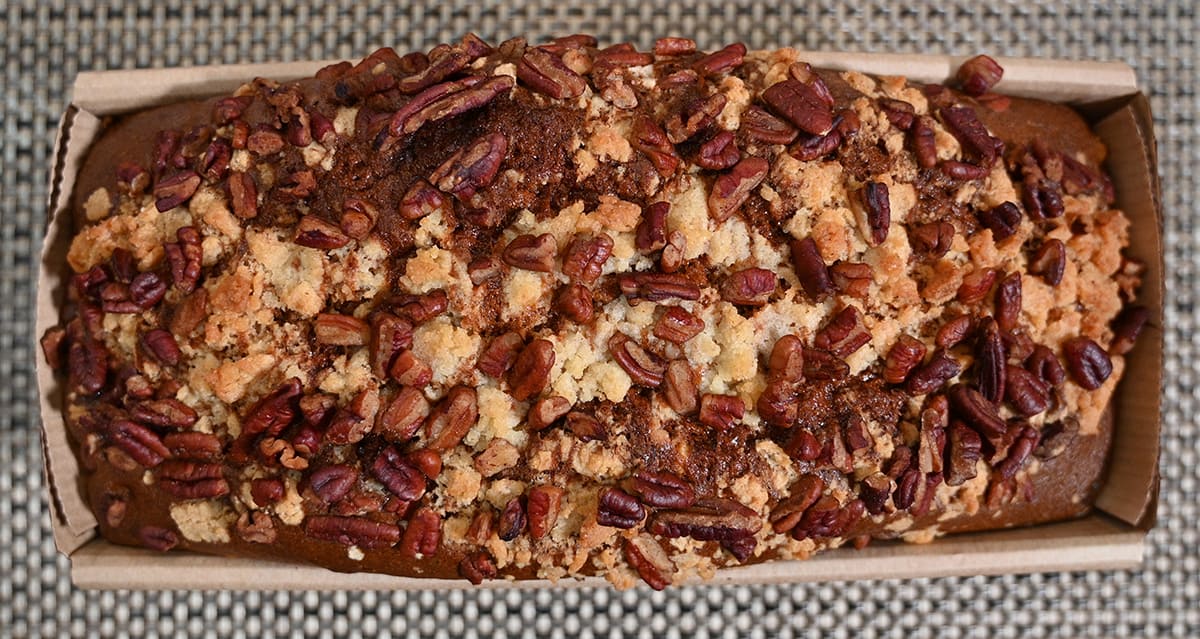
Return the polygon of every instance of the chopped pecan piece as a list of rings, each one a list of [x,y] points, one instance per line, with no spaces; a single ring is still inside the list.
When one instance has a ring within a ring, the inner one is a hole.
[[[700,146],[696,162],[701,167],[712,170],[723,170],[734,166],[741,158],[741,153],[737,146],[733,132],[727,131],[721,131]]]
[[[457,386],[452,388],[431,413],[425,423],[427,434],[427,448],[437,452],[445,451],[457,445],[476,422],[478,418],[478,408],[476,391],[472,388]]]
[[[745,135],[753,140],[769,144],[791,144],[797,137],[798,131],[788,123],[755,105],[750,105],[743,112],[741,116],[740,129]]]
[[[497,536],[502,541],[511,541],[517,538],[525,529],[528,524],[522,497],[514,497],[508,501],[497,523]]]
[[[554,527],[558,520],[561,507],[561,502],[565,492],[561,487],[546,485],[539,485],[531,488],[529,492],[526,508],[528,517],[528,527],[531,537],[538,539],[545,537]]]
[[[935,258],[943,256],[949,251],[956,232],[954,226],[947,222],[931,222],[916,226],[910,230],[909,235],[910,244],[913,250],[919,253],[923,253]]]
[[[545,429],[568,413],[572,405],[570,401],[563,397],[557,396],[550,396],[539,400],[533,403],[526,417],[526,423],[528,428],[535,431]]]
[[[555,360],[554,344],[546,339],[537,339],[526,346],[515,359],[509,375],[509,392],[517,401],[525,401],[539,394],[545,387],[549,380],[549,375]]]
[[[329,313],[319,313],[314,321],[314,333],[318,343],[343,346],[360,346],[365,344],[369,341],[371,330],[369,325],[364,321],[351,316]]]
[[[989,210],[981,210],[976,213],[980,223],[992,231],[993,238],[997,243],[1013,235],[1020,224],[1022,216],[1020,209],[1013,202],[1005,202]]]
[[[933,392],[961,372],[961,366],[958,361],[942,350],[937,350],[928,362],[911,373],[906,381],[906,390],[914,395]]]
[[[662,384],[667,364],[658,356],[646,350],[639,344],[624,334],[617,332],[608,342],[609,349],[613,357],[621,367],[630,377],[635,384],[651,388],[656,388]]]
[[[1028,268],[1029,272],[1040,276],[1049,286],[1057,286],[1061,281],[1064,274],[1067,258],[1065,244],[1059,239],[1046,239],[1031,257]]]
[[[629,564],[648,585],[655,590],[662,590],[673,581],[676,568],[673,562],[656,539],[649,535],[643,534],[638,534],[625,540],[624,545],[624,552],[626,560]]]
[[[607,436],[607,429],[597,418],[585,412],[573,410],[566,413],[565,424],[566,429],[573,434],[580,440],[585,442],[589,441],[604,440]]]
[[[656,322],[653,329],[653,334],[659,338],[677,344],[682,344],[693,338],[704,330],[705,326],[704,321],[678,306],[671,306],[666,309]]]
[[[296,230],[294,241],[298,245],[310,248],[329,250],[337,249],[346,245],[351,240],[338,227],[313,215],[306,215],[301,218]]]
[[[969,95],[978,97],[988,92],[1001,78],[1003,74],[1003,68],[992,58],[986,55],[978,55],[965,61],[957,70],[956,78],[962,87],[963,91]]]
[[[631,130],[632,134],[631,145],[649,159],[659,173],[664,177],[674,173],[679,164],[680,160],[666,134],[653,120],[645,116],[638,116],[634,121]]]
[[[888,383],[897,384],[903,384],[913,370],[923,362],[927,349],[922,341],[907,334],[901,334],[891,348],[885,359],[884,378]]]
[[[504,376],[512,365],[516,358],[518,353],[524,347],[524,341],[519,334],[510,331],[502,334],[492,339],[480,354],[477,363],[477,368],[485,374],[498,379]]]
[[[508,140],[503,134],[493,133],[476,141],[452,155],[434,171],[430,178],[430,182],[446,193],[452,194],[461,201],[469,200],[477,191],[491,185],[508,150]]]
[[[1149,320],[1150,316],[1149,310],[1143,306],[1130,306],[1122,310],[1112,322],[1111,326],[1113,333],[1113,338],[1108,351],[1113,355],[1124,355],[1132,349],[1142,331]]]
[[[733,395],[706,394],[701,395],[700,401],[699,422],[722,431],[728,430],[744,416],[745,406],[740,397]]]
[[[698,408],[698,381],[693,370],[683,358],[670,361],[666,368],[663,385],[663,399],[677,414],[688,415],[695,413]]]
[[[552,234],[545,233],[536,237],[530,234],[520,235],[513,239],[506,247],[503,252],[503,260],[511,266],[533,271],[548,273],[553,270],[555,258],[557,251],[557,244]]]
[[[954,421],[949,428],[946,452],[946,462],[944,468],[944,474],[946,485],[957,486],[976,476],[976,463],[981,459],[982,441],[979,435],[973,430],[960,422]]]
[[[738,162],[730,171],[717,177],[708,198],[708,209],[713,219],[718,222],[723,222],[733,215],[745,202],[766,176],[770,167],[766,160],[756,157],[747,157]]]
[[[573,71],[558,57],[542,49],[532,48],[525,52],[517,67],[517,78],[535,90],[555,99],[567,99],[579,97],[587,87],[586,80]]]

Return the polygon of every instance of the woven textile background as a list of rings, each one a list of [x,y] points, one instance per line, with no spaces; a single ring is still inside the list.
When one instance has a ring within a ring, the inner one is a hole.
[[[1190,2],[1061,3],[959,2],[907,10],[885,0],[850,4],[835,0],[804,3],[677,0],[667,5],[641,0],[574,5],[563,0],[543,0],[512,7],[481,0],[399,1],[376,5],[347,1],[237,0],[194,6],[177,1],[63,3],[58,0],[0,0],[0,63],[3,75],[0,109],[0,524],[0,636],[193,635],[276,636],[280,635],[541,636],[776,637],[816,631],[843,636],[1200,636],[1200,536],[1197,531],[1200,427],[1194,420],[1200,386],[1194,305],[1200,260],[1196,209],[1200,139],[1196,116],[1196,7]],[[1164,192],[1167,274],[1165,419],[1161,503],[1144,570],[763,587],[711,587],[618,593],[607,589],[551,592],[343,593],[84,592],[69,585],[67,560],[55,553],[46,512],[33,375],[32,282],[44,221],[45,177],[54,131],[75,73],[85,70],[361,56],[379,45],[422,49],[470,30],[493,42],[520,33],[532,40],[584,30],[608,42],[631,40],[646,48],[658,34],[690,35],[708,47],[739,39],[752,47],[791,45],[813,49],[997,54],[1125,61],[1134,66],[1155,110]]]

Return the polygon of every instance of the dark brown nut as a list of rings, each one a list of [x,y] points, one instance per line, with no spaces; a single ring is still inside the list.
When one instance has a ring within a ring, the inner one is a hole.
[[[480,585],[486,580],[494,579],[498,574],[497,569],[491,557],[484,551],[475,551],[464,558],[459,564],[458,569],[460,575],[475,585]]]
[[[182,353],[173,335],[164,329],[152,329],[141,336],[141,344],[144,351],[152,356],[156,361],[166,366],[175,366],[182,360]]]
[[[598,46],[598,41],[594,36],[587,34],[573,34],[556,38],[549,44],[540,45],[539,47],[557,55],[559,55],[569,50],[578,49],[594,48]],[[505,47],[502,43],[501,50]]]
[[[467,268],[470,279],[475,286],[479,286],[500,274],[501,266],[501,261],[491,257],[484,257],[473,260],[469,263]]]
[[[110,424],[108,434],[111,442],[132,459],[143,467],[152,468],[157,466],[170,456],[170,451],[156,434],[144,426],[125,419],[117,419]]]
[[[235,97],[226,97],[219,100],[214,104],[212,117],[214,124],[221,125],[225,125],[239,118],[243,112],[253,101],[254,97],[250,95]]]
[[[704,330],[705,326],[704,321],[680,307],[673,306],[667,308],[654,325],[653,334],[659,338],[677,344],[682,344],[693,338]]]
[[[206,290],[202,288],[194,291],[182,299],[173,312],[169,326],[170,332],[174,335],[186,337],[192,334],[205,320],[207,316],[208,296]]]
[[[285,493],[285,489],[283,481],[277,478],[259,478],[251,481],[251,495],[256,505],[261,507],[273,504],[282,499]]]
[[[918,164],[921,168],[930,169],[936,166],[937,162],[936,135],[934,127],[934,120],[928,116],[918,116],[914,122],[910,131],[914,151]]]
[[[858,494],[867,512],[873,515],[881,514],[884,510],[893,490],[893,481],[882,473],[877,472],[864,478],[859,484],[859,490]]]
[[[436,84],[425,89],[397,111],[392,117],[388,127],[390,135],[398,138],[415,132],[428,123],[459,115],[484,106],[503,93],[507,92],[515,86],[515,79],[509,76],[501,75],[484,80],[478,77],[469,77],[461,80]]]
[[[345,465],[340,464],[322,467],[316,470],[309,476],[307,488],[321,500],[327,504],[332,504],[339,501],[348,495],[357,482],[358,478],[358,472],[355,468]]]
[[[345,246],[350,240],[338,227],[324,220],[312,215],[306,215],[301,218],[297,227],[294,242],[299,245],[310,248],[326,250],[333,250]]]
[[[1029,457],[1038,447],[1041,437],[1037,430],[1029,426],[1024,426],[1015,440],[1009,447],[1007,456],[995,468],[997,476],[1002,481],[1013,479]]]
[[[143,526],[138,533],[138,538],[145,547],[162,552],[165,552],[175,547],[178,543],[178,537],[174,532],[165,528],[154,526]]]
[[[941,172],[953,180],[962,181],[967,181],[980,180],[986,178],[990,173],[990,169],[970,163],[951,160],[944,160],[940,165]]]
[[[268,128],[260,128],[251,132],[246,141],[246,149],[258,156],[269,156],[277,153],[281,151],[285,148],[285,142],[283,137],[277,132]]]
[[[175,165],[173,160],[177,158],[184,159],[178,152],[181,135],[180,131],[174,130],[163,130],[156,133],[154,149],[154,166],[156,178],[160,178],[167,169]]]
[[[856,306],[846,306],[837,313],[833,317],[825,326],[818,330],[814,338],[814,346],[819,349],[825,350],[840,358],[848,357],[870,341],[871,337]]]
[[[945,397],[940,395],[929,396],[921,412],[920,419],[920,436],[917,454],[917,467],[924,473],[941,473],[943,464],[945,441],[945,429],[949,423],[949,404]]]
[[[879,107],[884,113],[890,123],[899,129],[907,131],[912,127],[916,117],[914,107],[909,103],[904,101],[888,98],[879,98]]]
[[[438,288],[423,294],[394,296],[390,301],[396,315],[409,321],[415,325],[423,323],[445,312],[449,307],[449,299],[445,289]]]
[[[395,446],[389,446],[381,451],[371,466],[371,474],[399,499],[408,502],[416,501],[425,493],[426,485],[426,478],[423,472],[402,455]]]
[[[788,149],[788,153],[798,160],[807,162],[819,159],[835,151],[841,144],[843,140],[842,134],[836,128],[823,135],[805,137]],[[839,119],[834,119],[835,127]]]
[[[627,562],[652,589],[661,591],[668,585],[672,583],[676,568],[673,562],[656,539],[649,535],[639,534],[625,540],[624,545],[624,554]]]
[[[754,536],[762,526],[762,520],[756,512],[742,504],[729,499],[717,498],[697,499],[691,508],[680,510],[661,510],[652,515],[647,526],[648,532],[666,537],[690,537],[699,541],[734,541]]]
[[[406,192],[402,198],[398,208],[399,214],[406,220],[415,221],[435,212],[447,210],[449,204],[444,195],[425,179],[418,178]]]
[[[441,455],[434,451],[426,449],[420,449],[410,453],[408,457],[410,462],[414,465],[429,479],[436,480],[441,472],[443,464]]]
[[[529,429],[536,431],[545,429],[568,413],[572,405],[570,401],[560,396],[550,396],[536,401],[530,408],[526,417],[526,424]]]
[[[1038,414],[1050,407],[1050,393],[1043,381],[1033,374],[1020,367],[1009,365],[1006,370],[1007,378],[1007,384],[1005,388],[1005,396],[1018,413],[1027,417]]]
[[[655,389],[662,384],[666,370],[666,362],[656,355],[646,350],[638,343],[624,334],[619,332],[611,337],[608,343],[609,349],[613,357],[621,367],[630,377],[634,384]]]
[[[910,374],[906,383],[906,390],[910,393],[916,395],[925,394],[935,391],[948,381],[960,373],[962,369],[958,361],[944,351],[940,350],[935,352],[930,361],[918,368]]]
[[[305,519],[305,532],[311,538],[334,542],[347,546],[357,546],[361,548],[378,548],[394,546],[401,539],[401,531],[397,526],[360,517],[314,516],[310,516]]]
[[[156,483],[166,492],[180,499],[207,499],[227,495],[230,490],[227,482],[223,477],[221,465],[190,460],[166,460],[157,466],[155,471]]]
[[[653,52],[655,56],[663,57],[685,55],[691,54],[696,52],[696,42],[690,38],[672,37],[664,37],[656,40],[653,46]]]
[[[549,380],[549,375],[555,359],[554,343],[544,339],[537,339],[526,346],[515,359],[510,373],[508,377],[509,387],[509,392],[517,401],[525,401],[538,395],[546,386]]]
[[[774,345],[768,359],[767,366],[767,383],[784,383],[792,385],[799,384],[804,378],[804,350],[802,341],[795,335],[788,334],[780,337]]]
[[[511,443],[500,437],[495,437],[488,443],[487,447],[474,458],[473,463],[474,468],[484,477],[489,478],[513,466],[519,457],[519,450]]]
[[[1028,269],[1030,273],[1038,275],[1050,286],[1056,286],[1061,282],[1065,269],[1067,257],[1065,244],[1061,240],[1055,239],[1046,239],[1030,259]]]
[[[749,268],[731,273],[722,283],[720,287],[721,297],[732,304],[750,306],[760,306],[765,305],[777,288],[778,282],[777,274],[769,270],[758,268]]]
[[[125,390],[129,397],[135,399],[147,399],[154,396],[155,390],[150,381],[143,375],[132,375],[125,380]]]
[[[989,166],[1002,154],[1004,145],[1002,141],[990,135],[971,107],[950,106],[939,109],[939,114],[948,131],[957,138],[965,151],[972,153],[980,159],[984,166]]]
[[[684,257],[686,253],[686,238],[681,231],[676,230],[669,233],[667,244],[663,248],[660,258],[660,268],[665,273],[672,274],[677,272],[683,267]]]
[[[273,193],[282,196],[282,202],[307,198],[317,187],[315,176],[311,170],[304,169],[290,173],[279,183]]]
[[[527,519],[523,499],[519,497],[513,497],[506,505],[500,516],[497,526],[497,536],[502,541],[511,541],[517,538],[525,529],[527,525]]]
[[[661,249],[667,244],[666,226],[667,218],[670,209],[670,202],[660,201],[648,205],[644,210],[642,219],[636,227],[635,245],[639,251],[649,252]],[[568,248],[568,259],[570,259],[571,248]],[[609,253],[611,253],[611,238],[609,244]],[[564,273],[566,270],[566,260],[564,260]]]
[[[741,158],[741,153],[736,144],[733,132],[729,131],[722,131],[700,146],[697,158],[697,164],[704,168],[712,170],[723,170],[734,166]]]
[[[997,288],[995,299],[995,319],[1001,330],[1006,331],[1012,331],[1018,327],[1022,305],[1022,286],[1021,275],[1018,271],[1007,275],[1001,280]]]
[[[634,528],[646,517],[646,510],[638,500],[621,489],[613,487],[607,487],[600,490],[597,511],[597,521],[600,525],[624,529]]]
[[[896,482],[896,487],[892,499],[894,506],[900,511],[909,510],[913,507],[924,478],[921,472],[915,467],[902,472]]]
[[[123,284],[110,282],[101,288],[102,307],[105,312],[116,313],[137,313],[150,309],[163,299],[167,289],[167,285],[160,276],[152,272],[143,272],[134,277],[127,288]]]
[[[819,89],[815,88],[814,83],[804,83],[794,79],[788,79],[771,86],[762,93],[763,100],[775,113],[784,118],[801,130],[812,135],[824,135],[833,128],[833,116],[831,104],[823,98]]]
[[[1059,359],[1052,350],[1043,345],[1036,345],[1026,363],[1026,369],[1051,386],[1056,386],[1062,383],[1066,377],[1066,373]]]
[[[47,365],[56,372],[63,370],[65,362],[66,348],[68,342],[66,330],[58,325],[48,329],[42,336],[39,342]]]
[[[627,490],[638,497],[642,503],[656,508],[685,509],[690,507],[695,501],[695,493],[693,488],[682,479],[675,474],[663,471],[654,471],[638,470],[624,485]]]
[[[396,87],[400,92],[408,94],[415,93],[440,82],[451,76],[463,71],[475,56],[471,55],[465,47],[458,46],[452,47],[442,45],[443,48],[436,48],[426,57],[423,64],[415,60],[420,70],[404,77],[396,83]]]
[[[582,441],[586,442],[606,439],[608,435],[606,426],[591,414],[573,410],[566,414],[564,425],[566,429]]]
[[[805,511],[820,498],[825,486],[824,482],[819,476],[812,474],[803,474],[791,487],[789,497],[779,502],[771,512],[768,519],[776,533],[781,534],[791,531],[800,521]]]
[[[669,141],[674,144],[680,144],[690,139],[702,130],[707,129],[724,108],[726,103],[726,97],[721,93],[715,93],[707,97],[694,100],[684,105],[683,109],[669,118],[666,123],[666,129]],[[704,154],[702,150],[700,160],[704,160]],[[702,167],[704,162],[698,162]],[[729,140],[732,141],[732,133]]]
[[[211,141],[198,165],[201,175],[210,182],[218,182],[223,179],[227,172],[232,155],[232,146],[222,138],[216,138]]]
[[[486,187],[492,183],[507,152],[508,140],[503,134],[493,133],[456,152],[434,171],[430,178],[430,182],[446,193],[452,194],[461,201],[469,200],[477,191]]]
[[[972,96],[980,96],[988,92],[1001,78],[1003,74],[1003,68],[992,58],[986,55],[978,55],[965,61],[957,70],[956,77],[964,92]]]
[[[231,126],[232,128],[230,141],[231,145],[234,149],[242,150],[247,148],[248,140],[251,131],[248,123],[244,121],[234,121]]]
[[[752,105],[745,109],[741,116],[740,130],[750,139],[767,144],[791,144],[797,137],[798,131],[785,121],[776,117],[758,106]]]
[[[799,428],[794,431],[784,450],[793,458],[800,461],[814,461],[820,457],[822,451],[822,447],[820,442],[815,435],[804,429]]]
[[[649,159],[659,173],[665,177],[673,174],[679,164],[680,160],[666,134],[653,120],[646,116],[639,116],[634,119],[631,130],[632,134],[631,145]]]
[[[431,413],[425,423],[427,438],[427,448],[437,452],[445,451],[457,445],[476,422],[478,418],[477,395],[475,389],[462,386],[453,387]]]
[[[999,328],[994,320],[988,318],[984,320],[976,348],[977,376],[977,385],[982,396],[990,402],[998,404],[1005,395],[1006,375],[1006,349]]]
[[[717,177],[708,198],[708,207],[711,217],[718,222],[723,222],[733,215],[746,201],[767,175],[770,166],[766,160],[756,157],[747,157],[738,162],[730,171]]]
[[[868,297],[873,279],[873,270],[868,263],[838,262],[828,269],[836,288],[844,294],[863,299]]]
[[[519,235],[507,245],[502,254],[504,262],[514,267],[534,271],[548,273],[553,270],[555,257],[557,253],[557,244],[553,235],[546,233],[536,237],[530,234]]]
[[[133,405],[130,411],[130,416],[135,420],[145,424],[162,428],[186,429],[192,426],[198,419],[197,413],[191,408],[179,400],[171,398],[144,401]]]
[[[913,370],[922,363],[927,351],[925,344],[918,339],[906,334],[901,334],[890,349],[886,357],[883,377],[886,382],[893,384],[903,384]]]
[[[432,380],[433,372],[430,366],[416,358],[415,354],[409,349],[403,349],[396,355],[388,369],[389,377],[402,385],[417,388],[425,388]]]
[[[302,396],[297,403],[304,421],[307,425],[321,426],[336,408],[337,400],[335,396],[323,393]]]
[[[441,542],[441,518],[430,507],[424,506],[415,511],[411,517],[398,545],[399,555],[403,558],[408,559],[427,558],[436,555]]]
[[[700,294],[699,286],[684,276],[679,274],[656,273],[650,272],[636,272],[638,273],[622,274],[618,279],[620,290],[633,304],[640,300],[658,302],[669,299],[679,299],[693,301],[699,298]]]
[[[849,367],[843,359],[825,350],[813,348],[804,348],[804,378],[812,380],[832,380],[844,378],[849,374]]]
[[[747,50],[745,45],[741,43],[733,43],[722,49],[702,57],[692,65],[692,69],[704,75],[717,75],[732,70],[742,64]]]
[[[361,198],[348,198],[343,203],[339,225],[343,233],[353,239],[361,241],[367,239],[379,217],[378,208]]]
[[[987,211],[981,210],[977,212],[977,217],[980,223],[992,231],[994,241],[999,242],[1011,237],[1016,231],[1021,222],[1022,216],[1020,209],[1013,202],[1005,202]]]
[[[200,432],[187,431],[189,432],[174,432],[164,435],[162,439],[163,444],[170,451],[171,458],[184,459],[193,459],[203,461],[217,461],[222,453],[222,441],[214,435]]]
[[[670,361],[666,368],[663,384],[663,398],[669,407],[680,415],[690,415],[696,412],[699,406],[698,401],[698,383],[695,373],[684,358]]]
[[[964,304],[972,304],[982,301],[990,291],[997,278],[997,270],[990,268],[976,269],[965,275],[957,292],[957,299]]]
[[[1069,339],[1063,345],[1063,353],[1066,360],[1066,367],[1074,381],[1080,386],[1087,390],[1096,390],[1106,381],[1111,374],[1113,368],[1109,355],[1095,342],[1089,338],[1081,336]]]
[[[257,187],[253,177],[249,173],[239,172],[234,172],[229,175],[228,186],[231,208],[235,216],[241,219],[252,219],[258,215]]]
[[[723,431],[728,430],[744,416],[745,406],[740,397],[733,395],[706,394],[701,395],[698,421],[708,426]]]
[[[136,196],[140,196],[150,184],[150,175],[142,166],[132,162],[123,162],[117,165],[116,174],[118,187],[126,191],[131,195]]]
[[[365,321],[351,316],[329,313],[319,313],[314,322],[314,332],[317,342],[321,344],[345,346],[359,346],[369,343],[371,328]]]
[[[605,233],[594,235],[577,235],[568,247],[564,256],[562,270],[572,281],[591,286],[600,277],[605,263],[612,254],[613,246],[613,239]],[[553,256],[557,249],[550,235],[550,241],[545,243],[555,246],[550,251],[549,264],[553,267]],[[541,242],[548,234],[537,238]],[[653,204],[648,210],[655,209]],[[506,261],[508,261],[506,248]]]
[[[235,523],[235,530],[240,538],[251,543],[271,544],[276,541],[277,535],[271,515],[262,511],[249,511],[241,513]]]
[[[524,342],[520,335],[511,331],[493,338],[480,354],[477,363],[477,367],[481,372],[498,379],[504,376],[512,365],[523,346]]]
[[[573,71],[558,57],[539,48],[527,49],[517,67],[517,78],[538,92],[556,99],[567,99],[579,97],[587,87],[586,80]]]
[[[828,269],[822,257],[814,240],[810,236],[800,240],[791,240],[790,245],[793,266],[802,286],[810,298],[816,299],[833,290],[833,283]]]
[[[946,484],[952,486],[958,486],[977,475],[976,464],[982,457],[982,441],[979,434],[960,422],[955,421],[951,425],[948,432],[944,470],[944,476]]]
[[[564,491],[561,487],[546,485],[538,485],[530,489],[526,506],[526,513],[528,517],[528,529],[533,539],[542,539],[553,529],[559,518]]]
[[[379,313],[371,318],[370,355],[373,374],[380,379],[385,378],[391,364],[397,353],[411,347],[413,338],[413,326],[408,322],[388,313]]]
[[[910,245],[915,252],[926,254],[935,258],[940,257],[949,251],[956,232],[954,226],[947,222],[932,222],[918,225],[909,232]]]
[[[1109,348],[1109,353],[1113,355],[1124,355],[1132,349],[1150,317],[1149,310],[1143,306],[1131,306],[1124,308],[1113,321],[1111,325],[1113,333],[1113,338]]]
[[[1007,425],[1000,416],[998,407],[990,402],[981,394],[973,388],[964,384],[957,384],[951,387],[947,395],[954,412],[965,422],[985,437],[992,439],[1001,437],[1007,432]]]
[[[964,340],[971,330],[973,322],[969,315],[962,315],[949,320],[938,329],[935,338],[935,344],[939,347],[945,349],[949,349]]]
[[[202,182],[201,176],[194,171],[187,170],[175,173],[160,180],[154,187],[155,203],[157,210],[161,212],[166,212],[188,201],[196,191]]]
[[[560,291],[555,301],[554,307],[563,316],[579,324],[590,324],[594,317],[593,294],[585,285],[576,283],[564,286]]]
[[[793,425],[798,415],[799,406],[797,392],[791,384],[775,382],[769,382],[760,395],[756,402],[756,408],[763,420],[772,425],[783,428],[788,428]]]
[[[867,182],[859,194],[866,216],[868,231],[865,235],[869,243],[874,246],[880,244],[886,240],[891,222],[889,194],[887,185],[879,182]]]

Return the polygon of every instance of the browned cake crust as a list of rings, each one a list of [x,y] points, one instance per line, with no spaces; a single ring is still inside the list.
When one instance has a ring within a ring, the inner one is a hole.
[[[67,261],[75,275],[60,325],[42,338],[48,360],[65,375],[67,421],[84,471],[82,480],[105,537],[118,543],[310,562],[337,570],[480,579],[604,575],[620,587],[642,579],[655,588],[726,565],[806,556],[825,548],[897,538],[920,543],[943,533],[1052,521],[1085,514],[1099,485],[1112,432],[1107,406],[1144,313],[1121,308],[1134,297],[1140,268],[1123,257],[1128,224],[1101,169],[1105,148],[1071,108],[989,93],[1000,71],[989,58],[974,58],[959,74],[963,90],[809,68],[793,50],[696,52],[690,40],[662,39],[649,54],[576,36],[535,48],[515,39],[494,49],[472,37],[401,58],[388,48],[289,85],[257,78],[232,95],[114,118],[91,149],[75,186],[75,235]]]

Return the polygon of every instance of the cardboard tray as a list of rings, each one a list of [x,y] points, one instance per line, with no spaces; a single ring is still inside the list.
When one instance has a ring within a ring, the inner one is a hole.
[[[712,583],[763,583],[990,574],[1140,567],[1147,531],[1154,523],[1159,477],[1158,463],[1162,369],[1162,305],[1164,280],[1161,241],[1162,216],[1154,136],[1148,100],[1138,91],[1133,70],[1125,64],[1000,58],[1006,74],[997,91],[1073,104],[1089,119],[1109,149],[1108,169],[1116,186],[1117,204],[1132,219],[1129,253],[1147,266],[1139,301],[1151,310],[1151,321],[1128,359],[1125,375],[1115,394],[1116,420],[1108,476],[1096,502],[1096,512],[1079,520],[1024,528],[946,536],[926,545],[883,543],[858,551],[839,548],[806,561],[780,561],[718,571]],[[465,587],[465,581],[414,579],[367,573],[345,574],[310,566],[174,552],[164,553],[113,545],[97,536],[95,519],[81,496],[77,463],[68,442],[61,412],[61,388],[35,347],[50,514],[57,548],[71,558],[71,579],[79,587],[113,589],[218,588],[237,589],[423,589]],[[63,264],[71,232],[68,208],[78,167],[100,129],[101,117],[169,102],[224,93],[257,76],[286,80],[312,75],[324,62],[80,73],[75,82],[72,101],[62,119],[50,169],[47,231],[37,282],[36,338],[58,321],[57,303],[64,289]],[[814,65],[937,82],[947,81],[963,57],[805,52],[802,58]],[[547,587],[551,582],[493,580],[484,588]],[[555,587],[606,584],[596,577],[580,580],[560,580]]]

